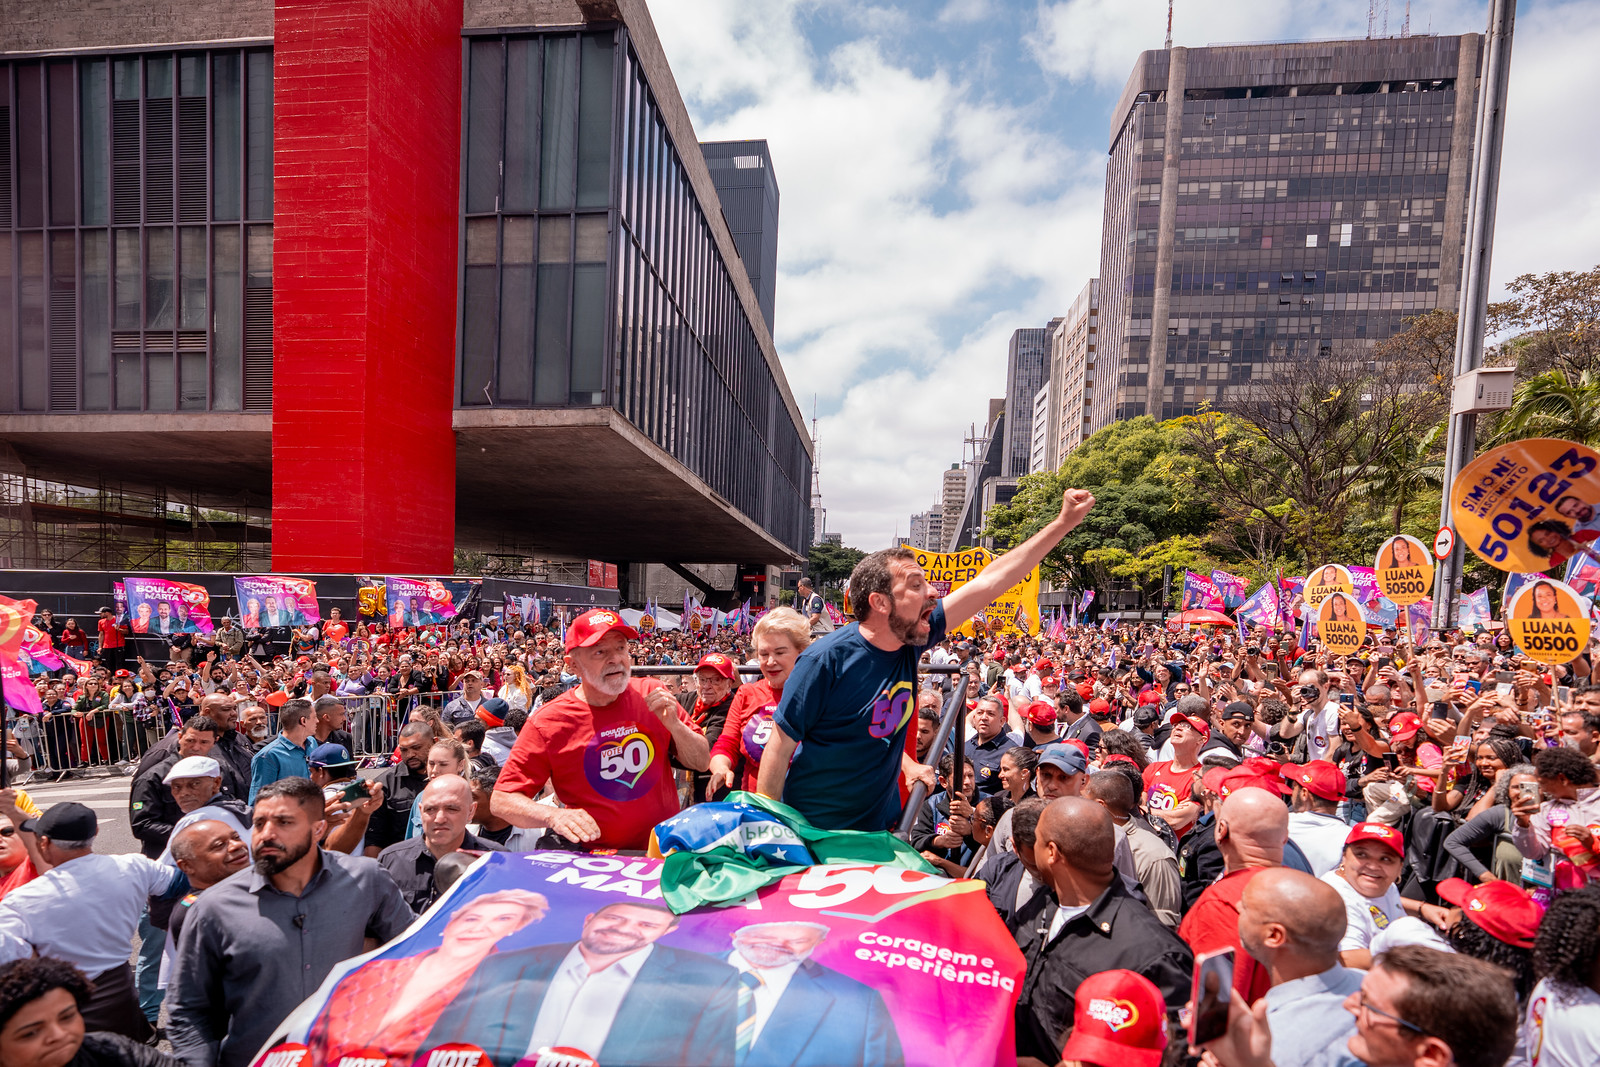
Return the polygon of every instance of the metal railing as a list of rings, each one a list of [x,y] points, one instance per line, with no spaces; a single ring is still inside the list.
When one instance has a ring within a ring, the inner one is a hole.
[[[953,764],[952,779],[959,783],[964,776],[966,696],[969,680],[967,674],[961,673],[942,711],[940,725],[929,751],[929,757],[937,762],[937,754],[943,752],[948,744],[952,746]],[[902,840],[908,840],[919,810],[929,794],[926,782],[918,781],[912,787],[899,824],[895,832]],[[952,666],[920,668],[928,673],[945,674],[958,673],[960,668]]]

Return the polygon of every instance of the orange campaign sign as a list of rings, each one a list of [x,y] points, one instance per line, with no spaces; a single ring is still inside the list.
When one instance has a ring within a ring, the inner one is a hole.
[[[1418,539],[1407,535],[1398,535],[1385,542],[1378,551],[1375,566],[1376,577],[1382,594],[1398,606],[1403,607],[1416,603],[1428,596],[1433,582],[1434,564],[1427,550]]]
[[[1513,442],[1488,451],[1463,469],[1451,487],[1451,512],[1456,532],[1470,549],[1497,569],[1527,573],[1542,572],[1565,563],[1572,555],[1594,551],[1588,546],[1600,535],[1600,454],[1586,446],[1565,440],[1542,438]]]
[[[1522,586],[1512,598],[1507,613],[1506,626],[1515,645],[1531,658],[1547,664],[1558,665],[1570,662],[1587,648],[1592,627],[1581,597],[1565,583],[1541,577]]]
[[[1328,651],[1337,655],[1349,655],[1359,650],[1365,637],[1366,627],[1359,605],[1352,594],[1333,590],[1326,595],[1318,608],[1317,625],[1319,640]]]
[[[1355,593],[1353,579],[1348,569],[1342,565],[1328,564],[1317,568],[1310,572],[1305,580],[1303,595],[1305,606],[1313,608],[1317,608],[1330,593],[1339,592],[1353,597]]]

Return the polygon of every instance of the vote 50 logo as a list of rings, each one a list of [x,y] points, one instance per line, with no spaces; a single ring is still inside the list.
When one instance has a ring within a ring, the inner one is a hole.
[[[880,693],[872,705],[872,714],[868,729],[869,736],[876,738],[892,737],[909,718],[913,705],[912,683],[908,681],[899,681]]]

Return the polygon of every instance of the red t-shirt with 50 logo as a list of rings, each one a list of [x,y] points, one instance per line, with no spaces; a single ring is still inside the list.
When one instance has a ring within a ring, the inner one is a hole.
[[[548,781],[563,805],[587,811],[597,822],[601,836],[590,847],[632,850],[645,849],[651,828],[679,811],[678,795],[672,772],[673,743],[669,730],[646,704],[645,693],[662,686],[656,681],[635,679],[617,700],[601,708],[586,703],[577,687],[542,705],[522,729],[497,782],[496,790],[536,797]],[[688,715],[673,701],[682,722],[692,725]]]

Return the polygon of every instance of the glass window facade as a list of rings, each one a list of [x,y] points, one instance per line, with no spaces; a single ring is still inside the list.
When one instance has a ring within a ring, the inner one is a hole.
[[[271,410],[271,51],[233,49],[91,56],[0,64],[0,272],[0,412]],[[266,265],[248,276],[240,268],[240,248],[247,240]]]
[[[1112,146],[1108,164],[1102,260],[1101,322],[1105,324],[1103,387],[1095,393],[1093,427],[1147,412],[1164,418],[1193,413],[1202,403],[1223,404],[1287,362],[1317,357],[1325,349],[1370,345],[1401,330],[1405,319],[1438,306],[1442,263],[1461,249],[1446,246],[1446,207],[1457,95],[1454,79],[1454,48],[1427,79],[1401,73],[1412,56],[1380,54],[1389,42],[1373,41],[1366,74],[1391,64],[1384,80],[1344,80],[1336,65],[1315,71],[1315,83],[1263,85],[1239,74],[1250,69],[1232,49],[1189,49],[1179,146],[1166,145],[1168,93],[1154,90],[1137,95]],[[1162,336],[1152,337],[1158,262],[1164,239],[1171,249],[1170,305]],[[1151,345],[1166,348],[1160,397],[1150,397]],[[1163,189],[1163,156],[1173,146],[1180,153],[1176,188]],[[1161,234],[1162,195],[1175,197],[1172,232]]]
[[[798,552],[805,548],[810,460],[696,196],[625,30],[603,32],[469,37],[466,45],[463,208],[458,403],[462,406],[541,407],[610,406],[775,539]]]

